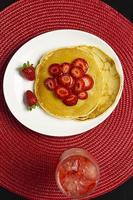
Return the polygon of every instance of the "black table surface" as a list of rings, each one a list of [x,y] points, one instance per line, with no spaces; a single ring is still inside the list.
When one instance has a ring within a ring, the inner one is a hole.
[[[108,193],[100,197],[94,199],[97,200],[133,200],[133,179],[131,179],[129,180],[120,186],[116,189],[111,192]],[[121,13],[132,22],[133,22],[133,1],[131,0],[104,0],[104,2],[105,2],[117,10]],[[26,200],[26,199],[15,194],[3,188],[0,188],[0,200]],[[15,0],[0,0],[0,10],[2,10],[11,4],[15,2]]]

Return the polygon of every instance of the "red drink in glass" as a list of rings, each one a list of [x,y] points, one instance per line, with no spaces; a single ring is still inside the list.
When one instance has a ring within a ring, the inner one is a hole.
[[[64,152],[60,158],[60,162],[57,166],[56,173],[56,181],[59,188],[65,195],[72,198],[79,199],[86,197],[92,192],[93,192],[97,185],[99,178],[99,169],[97,164],[93,157],[89,154],[86,150],[78,148],[73,148]]]

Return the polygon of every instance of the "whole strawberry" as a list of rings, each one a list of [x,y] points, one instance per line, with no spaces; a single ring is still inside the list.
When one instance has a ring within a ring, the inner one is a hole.
[[[20,72],[23,76],[24,77],[29,80],[31,81],[35,80],[35,67],[34,69],[33,64],[30,64],[28,60],[26,64],[25,62],[21,68],[20,67]]]
[[[33,107],[34,109],[37,105],[37,99],[35,95],[31,90],[27,90],[25,93],[25,99],[28,110],[32,110]]]

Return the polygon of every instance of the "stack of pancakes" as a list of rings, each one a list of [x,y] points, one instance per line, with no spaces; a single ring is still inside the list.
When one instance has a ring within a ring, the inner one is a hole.
[[[59,118],[63,118],[83,120],[94,118],[105,112],[114,102],[118,93],[120,86],[120,77],[116,69],[114,61],[107,55],[99,49],[95,47],[91,46],[77,46],[75,47],[58,49],[50,52],[42,57],[39,63],[36,68],[36,78],[34,87],[36,96],[39,104],[42,109],[49,114]],[[48,70],[49,66],[54,63],[58,63],[60,64],[66,62],[70,63],[77,58],[83,58],[88,62],[89,66],[87,73],[93,77],[94,83],[94,87],[88,91],[88,98],[85,100],[78,100],[78,103],[74,106],[67,106],[54,95],[54,93],[47,89],[44,84],[44,80],[50,76]]]

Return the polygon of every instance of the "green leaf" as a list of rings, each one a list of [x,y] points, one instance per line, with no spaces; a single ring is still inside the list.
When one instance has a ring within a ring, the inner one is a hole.
[[[34,104],[36,105],[28,106],[27,109],[28,111],[32,111],[32,109],[35,109],[38,105],[39,104]]]
[[[27,64],[25,62],[23,65],[23,68],[27,67]]]
[[[33,105],[32,108],[35,109],[36,105]]]
[[[27,109],[28,111],[32,111],[32,107],[28,106]]]

